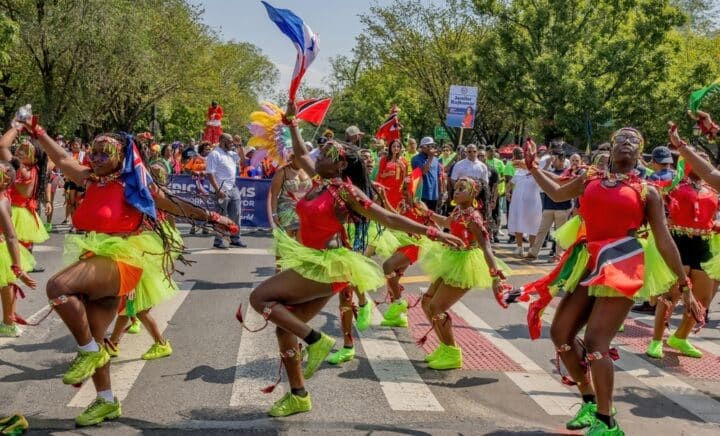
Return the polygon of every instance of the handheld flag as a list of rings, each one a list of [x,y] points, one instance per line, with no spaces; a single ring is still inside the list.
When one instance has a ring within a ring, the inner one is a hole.
[[[314,125],[319,126],[326,115],[332,101],[332,98],[311,98],[313,99],[302,100],[297,103],[297,107],[296,118],[306,121]]]
[[[128,203],[147,216],[157,220],[155,203],[149,187],[153,180],[145,167],[137,147],[131,134],[123,134],[125,142],[125,158],[123,168],[121,172],[121,177],[125,185],[125,198]]]
[[[392,141],[396,139],[400,139],[401,133],[400,134],[401,126],[398,119],[398,111],[397,105],[393,105],[389,115],[383,123],[378,129],[377,133],[375,134],[375,138],[380,139],[384,139],[388,144]]]
[[[297,51],[296,62],[293,73],[290,86],[289,95],[290,100],[294,101],[302,78],[319,51],[317,35],[313,33],[309,26],[306,25],[303,20],[290,10],[284,9],[277,9],[270,5],[266,1],[262,1],[267,11],[269,17],[285,35],[289,37],[295,46]]]
[[[711,84],[705,87],[695,91],[691,93],[689,100],[689,108],[693,113],[697,113],[697,109],[698,110],[703,99],[709,95],[714,92],[720,92],[720,77]]]

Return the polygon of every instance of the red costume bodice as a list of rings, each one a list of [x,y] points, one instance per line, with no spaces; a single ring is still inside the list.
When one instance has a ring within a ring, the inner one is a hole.
[[[141,226],[143,219],[143,214],[127,202],[124,196],[124,185],[119,179],[104,183],[94,182],[87,182],[85,197],[76,210],[72,217],[73,223],[77,229],[85,231],[93,231],[101,233],[112,234],[120,233],[124,234],[136,232]]]
[[[37,190],[38,170],[36,166],[26,167],[30,172],[29,176],[25,177],[22,176],[20,171],[17,172],[14,185],[8,188],[8,193],[12,206],[29,207],[36,210],[37,203],[32,192],[30,197],[24,197],[18,190],[15,185],[27,185],[35,183],[35,188],[33,189],[33,193]]]
[[[467,248],[475,248],[478,246],[478,242],[470,229],[470,226],[473,222],[477,224],[485,238],[487,238],[487,231],[485,228],[482,217],[476,208],[471,207],[465,210],[460,209],[460,207],[456,207],[449,217],[450,223],[450,233],[455,236],[461,239]]]
[[[714,228],[715,217],[718,207],[718,203],[717,192],[705,184],[702,184],[700,190],[696,190],[692,183],[685,181],[679,185],[668,194],[669,200],[669,220],[672,227],[680,227],[689,229],[710,230]]]
[[[415,205],[408,205],[404,198],[397,206],[397,212],[403,216],[423,225],[427,225],[431,222],[431,218],[432,214],[427,208],[419,207]]]
[[[608,187],[603,184],[603,179],[598,178],[589,181],[581,198],[579,212],[585,224],[586,228],[588,241],[597,241],[621,238],[627,236],[642,225],[644,218],[644,202],[638,188],[620,181],[616,187]]]

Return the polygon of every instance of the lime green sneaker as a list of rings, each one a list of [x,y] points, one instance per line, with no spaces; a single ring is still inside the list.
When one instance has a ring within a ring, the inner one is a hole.
[[[625,330],[625,324],[624,321],[618,329],[618,332],[621,333],[623,333]]]
[[[349,348],[343,347],[337,351],[329,355],[329,356],[326,360],[329,364],[337,365],[341,363],[347,362],[351,360],[355,357],[355,347]]]
[[[424,357],[424,361],[429,363],[431,361],[437,358],[443,352],[445,345],[445,344],[441,342],[436,349],[429,354],[428,354]]]
[[[390,304],[387,310],[384,315],[384,319],[389,320],[397,318],[402,314],[406,314],[408,309],[408,302],[404,299],[399,299]]]
[[[29,425],[25,417],[21,415],[16,414],[5,418],[0,418],[0,435],[18,436],[23,434],[29,429]]]
[[[687,339],[680,339],[676,337],[672,334],[667,341],[667,345],[676,350],[680,351],[684,355],[689,357],[698,358],[703,358],[703,353],[692,345]]]
[[[304,397],[294,395],[290,392],[287,392],[281,399],[274,403],[268,413],[271,417],[283,417],[299,413],[307,412],[312,409],[312,401],[309,393]]]
[[[359,308],[357,320],[356,327],[359,331],[363,331],[370,327],[372,318],[373,309],[375,305],[372,299],[368,298],[366,305]]]
[[[610,428],[603,422],[594,417],[592,424],[586,432],[585,435],[588,436],[624,436],[625,433],[621,430],[618,423],[616,422],[614,427]]]
[[[304,379],[310,379],[331,351],[336,341],[332,338],[321,332],[321,339],[306,348],[307,352],[307,362],[303,373]]]
[[[52,225],[51,223],[47,223],[45,224],[44,225],[45,229],[48,233],[52,232]]]
[[[662,340],[651,340],[647,347],[646,354],[650,357],[657,359],[662,359],[664,355],[663,351],[663,347]]]
[[[582,404],[580,408],[573,418],[566,423],[566,429],[571,430],[578,430],[589,427],[592,425],[595,419],[595,414],[597,411],[597,403],[589,403],[587,402]]]
[[[69,368],[63,377],[63,383],[72,385],[81,383],[94,374],[97,369],[103,367],[108,363],[110,356],[102,345],[98,351],[94,352],[82,351],[78,351],[78,353],[71,363]]]
[[[110,402],[102,398],[98,397],[95,401],[88,406],[88,408],[75,418],[76,426],[83,427],[96,425],[106,420],[109,420],[117,418],[121,416],[121,406],[117,398],[114,398],[114,402]]]
[[[153,344],[148,351],[140,357],[144,360],[153,360],[163,358],[171,355],[173,351],[170,343],[167,339],[164,344],[156,343]]]
[[[381,322],[381,326],[392,327],[397,327],[408,328],[408,323],[407,314],[401,313],[395,318],[384,318]]]
[[[141,322],[137,319],[135,319],[131,324],[127,332],[130,334],[136,334],[140,332],[142,326]]]
[[[446,345],[437,357],[429,362],[429,368],[439,370],[444,370],[457,369],[461,368],[463,363],[462,358],[462,351],[460,347],[454,346],[448,346]]]
[[[22,333],[22,331],[17,324],[13,324],[9,325],[0,322],[0,337],[19,337]]]

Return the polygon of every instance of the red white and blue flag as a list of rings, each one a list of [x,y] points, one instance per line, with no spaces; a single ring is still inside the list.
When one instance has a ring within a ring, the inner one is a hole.
[[[156,208],[154,200],[149,186],[152,182],[152,179],[145,167],[137,147],[131,135],[125,134],[125,158],[123,168],[120,176],[125,184],[125,198],[128,203],[147,216],[157,219]]]
[[[284,9],[277,9],[270,5],[266,1],[262,1],[267,11],[269,17],[278,27],[283,33],[291,39],[297,50],[296,62],[291,81],[289,93],[290,100],[294,101],[303,76],[315,58],[319,50],[318,45],[318,39],[309,26],[305,24],[303,20],[290,10]]]

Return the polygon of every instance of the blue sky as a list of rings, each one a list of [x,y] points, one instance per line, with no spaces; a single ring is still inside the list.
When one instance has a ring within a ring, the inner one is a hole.
[[[200,5],[205,11],[203,18],[204,22],[220,34],[223,40],[247,41],[261,48],[263,52],[276,66],[280,73],[279,87],[287,90],[295,60],[295,49],[290,41],[268,18],[264,7],[259,0],[191,0],[192,3]],[[266,0],[274,6],[291,10],[301,17],[319,36],[320,52],[305,77],[305,83],[311,86],[321,86],[325,77],[330,73],[329,59],[340,54],[349,54],[355,44],[355,38],[362,30],[358,15],[367,11],[371,4],[387,5],[392,4],[394,0]]]

